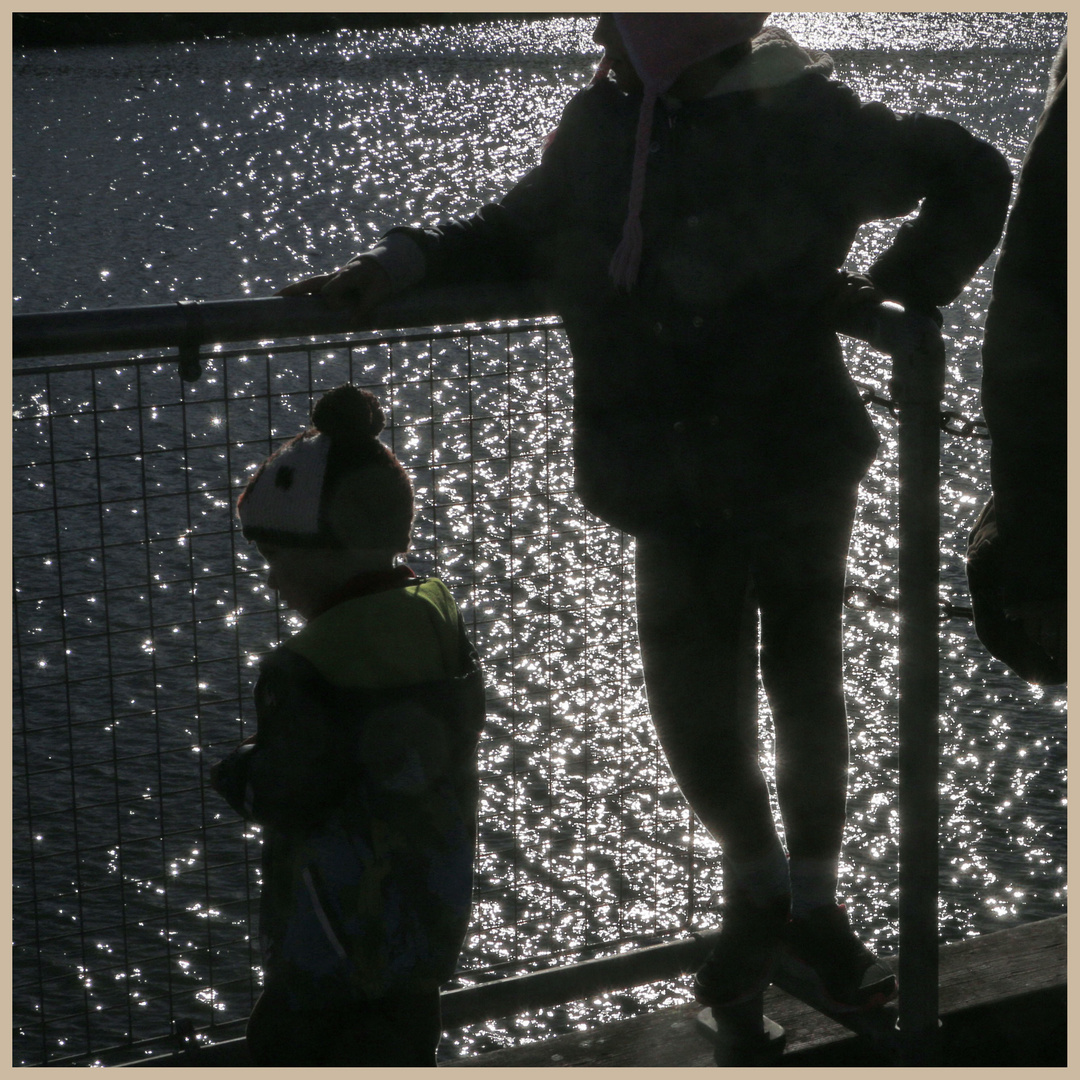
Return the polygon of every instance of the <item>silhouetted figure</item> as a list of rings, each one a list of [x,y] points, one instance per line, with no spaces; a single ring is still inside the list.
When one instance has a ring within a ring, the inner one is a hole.
[[[900,116],[829,78],[833,63],[750,13],[601,15],[594,38],[606,51],[593,84],[572,98],[535,167],[496,204],[438,226],[395,229],[341,270],[293,284],[284,295],[316,294],[364,310],[411,284],[540,278],[550,285],[574,354],[576,488],[588,510],[635,536],[639,628],[650,710],[673,773],[695,812],[724,849],[726,894],[720,944],[696,979],[701,1000],[719,1006],[746,999],[767,984],[783,941],[813,970],[839,1008],[862,1008],[888,998],[895,981],[853,933],[836,893],[847,789],[848,739],[842,676],[842,609],[847,551],[859,483],[876,452],[878,437],[847,371],[835,330],[848,296],[890,299],[927,314],[952,301],[999,241],[1012,180],[1002,155],[949,120],[919,114]],[[841,270],[860,225],[917,211],[857,286]],[[757,738],[759,666],[776,729],[776,786],[787,852],[776,831]]]
[[[994,278],[984,337],[982,402],[991,438],[991,500],[972,531],[968,567],[977,634],[992,653],[1030,683],[1053,684],[1066,682],[1067,612],[1067,232],[1067,46],[1064,41],[1051,71],[1048,99],[1025,157]]]
[[[410,543],[413,514],[412,483],[392,453],[378,438],[384,415],[371,394],[346,385],[325,395],[315,406],[311,426],[263,463],[239,497],[238,513],[245,537],[256,542],[271,571],[268,582],[307,624],[261,660],[255,693],[258,733],[212,770],[212,784],[241,815],[263,826],[263,871],[259,929],[266,983],[248,1024],[247,1045],[258,1066],[433,1066],[441,1031],[439,986],[453,975],[469,921],[477,796],[476,746],[485,711],[482,678],[454,601],[440,580],[420,580],[399,559]]]

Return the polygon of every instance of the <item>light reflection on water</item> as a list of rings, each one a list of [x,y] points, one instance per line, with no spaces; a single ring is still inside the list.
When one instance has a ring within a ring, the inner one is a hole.
[[[595,58],[590,19],[559,19],[538,23],[141,48],[66,50],[16,60],[14,226],[16,311],[264,295],[297,275],[341,263],[395,223],[436,220],[497,196],[530,164],[572,90],[584,84]],[[563,547],[546,542],[547,529],[581,513],[562,493],[570,484],[564,453],[562,471],[512,477],[495,462],[477,462],[473,472],[487,487],[479,524],[451,505],[439,521],[460,542],[441,569],[451,581],[488,574],[523,583],[517,592],[476,595],[484,648],[513,738],[488,740],[485,765],[512,771],[485,798],[481,876],[493,887],[476,907],[474,950],[484,961],[554,952],[622,930],[681,926],[689,901],[682,852],[692,840],[697,854],[696,923],[709,926],[720,880],[713,846],[674,791],[649,727],[637,660],[622,645],[632,634],[632,585],[618,579],[623,542],[600,528]],[[966,622],[945,623],[941,733],[942,935],[953,938],[1065,910],[1065,694],[1028,689],[987,657]],[[1065,22],[1059,15],[780,14],[773,20],[837,59],[838,74],[865,97],[952,116],[995,143],[1017,167],[1043,100],[1046,69]],[[846,633],[853,756],[843,883],[858,925],[889,949],[896,938],[895,618],[890,612],[849,612]],[[525,450],[566,449],[566,424],[536,422],[545,393],[565,404],[570,391],[565,363],[552,369],[550,385],[508,384],[501,370],[481,371],[466,392],[451,376],[461,358],[447,347],[445,384],[436,389],[439,449],[450,461],[482,456],[514,420]],[[893,422],[874,412],[886,441],[863,490],[850,562],[851,582],[895,594],[896,445]],[[976,439],[943,439],[942,592],[966,604],[962,554],[966,533],[987,490],[987,447]],[[978,415],[978,348],[991,277],[988,265],[946,314],[950,361],[946,407],[968,418]],[[686,997],[666,984],[489,1029],[491,1042],[534,1035]],[[404,398],[395,404],[395,447],[407,462],[428,459],[431,435],[421,410]],[[130,872],[129,918],[142,912],[153,927],[161,867]],[[849,352],[856,378],[885,390],[889,373],[881,358],[860,347]],[[239,869],[220,907],[190,906],[193,921],[241,919],[226,903],[245,890],[249,872]],[[851,265],[865,268],[893,235],[887,224],[868,227],[860,236]],[[191,760],[172,758],[144,782],[147,801],[162,779],[191,783]],[[276,438],[296,430],[304,403],[284,401],[269,423]],[[510,550],[497,541],[505,521],[495,503],[511,498],[520,535]],[[151,961],[124,974],[133,985],[152,986],[156,932],[141,946]],[[231,418],[232,437],[254,445],[269,431],[266,416],[251,416],[248,431]],[[439,493],[420,477],[422,499],[454,501],[455,480],[444,472]],[[208,480],[203,516],[226,515],[226,502]],[[198,865],[202,852],[189,847],[170,853],[169,869]],[[266,610],[268,600],[254,585],[231,605]],[[588,596],[589,613],[569,623],[558,616]],[[583,682],[575,668],[587,641],[594,668]],[[156,424],[179,424],[164,395]],[[500,854],[516,845],[526,861],[524,872]],[[90,608],[101,568],[81,586]],[[114,483],[137,488],[144,478],[124,473]],[[209,405],[200,424],[204,434],[217,427]],[[149,643],[163,666],[171,643]],[[168,490],[167,464],[151,479]],[[206,998],[205,1007],[227,1012],[226,1001]],[[228,479],[239,480],[243,448]],[[460,1046],[485,1045],[474,1032]],[[166,558],[150,574],[172,572]]]

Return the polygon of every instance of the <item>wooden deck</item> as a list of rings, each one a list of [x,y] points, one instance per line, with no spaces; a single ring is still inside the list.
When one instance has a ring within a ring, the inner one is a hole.
[[[1064,1066],[1066,1062],[1066,915],[943,946],[941,951],[939,985],[943,1064],[953,1066]],[[445,1067],[713,1067],[712,1047],[696,1021],[701,1006],[685,1005],[524,1046],[446,1063]],[[782,1066],[864,1066],[889,1064],[864,1040],[773,986],[767,991],[765,1012],[787,1030],[787,1046]]]
[[[965,1067],[1046,1067],[1067,1065],[1066,965],[1067,916],[1059,916],[944,946],[940,951],[939,986],[943,1065]],[[442,1067],[714,1067],[711,1043],[697,1022],[701,1006],[684,1005],[515,1048],[444,1063]],[[868,1042],[773,986],[766,993],[765,1012],[788,1032],[782,1066],[877,1066],[894,1064]],[[184,1053],[170,1053],[129,1062],[143,1066],[214,1067],[250,1065],[242,1037]]]

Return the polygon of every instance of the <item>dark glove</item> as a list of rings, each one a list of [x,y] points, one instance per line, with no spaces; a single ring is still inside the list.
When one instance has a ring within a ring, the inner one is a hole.
[[[214,790],[224,797],[231,807],[243,816],[250,818],[252,807],[246,805],[249,776],[256,745],[250,742],[242,745],[227,757],[213,766],[210,772],[210,783]]]

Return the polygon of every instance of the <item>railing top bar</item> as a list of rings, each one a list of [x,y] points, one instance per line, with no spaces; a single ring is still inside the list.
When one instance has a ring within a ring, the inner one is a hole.
[[[181,301],[174,304],[21,314],[13,315],[13,359],[21,358],[168,348],[195,353],[201,345],[245,342],[539,318],[556,314],[552,300],[539,282],[528,282],[515,285],[468,285],[413,290],[384,302],[372,315],[361,320],[351,308],[330,308],[320,297],[273,297],[212,301]],[[893,355],[907,344],[901,327],[907,318],[903,309],[889,303],[854,311],[838,330]]]
[[[553,314],[553,305],[535,283],[512,287],[491,285],[449,287],[413,291],[383,303],[372,316],[362,320],[349,308],[331,309],[320,297],[267,297],[41,313],[22,313],[13,315],[13,358],[22,358],[161,348],[178,348],[214,344],[476,322],[533,318]]]

